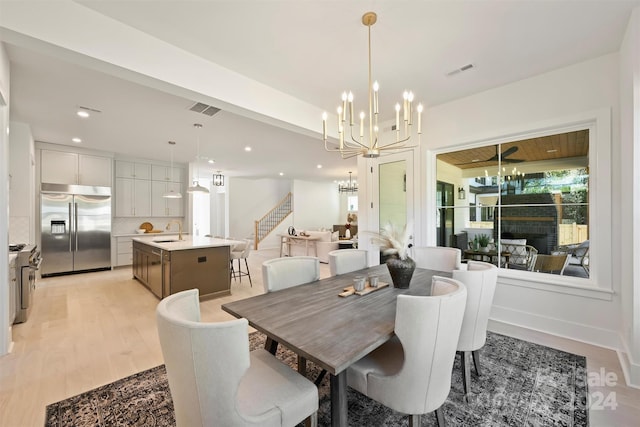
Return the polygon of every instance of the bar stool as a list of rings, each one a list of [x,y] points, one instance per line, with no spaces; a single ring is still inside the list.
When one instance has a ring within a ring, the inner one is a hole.
[[[231,269],[230,273],[234,279],[239,278],[241,283],[241,276],[248,276],[250,283],[252,288],[252,282],[247,259],[251,250],[251,240],[245,239],[243,244],[239,244],[232,248],[230,255]],[[246,271],[243,271],[241,267],[241,260],[244,260]],[[238,260],[238,268],[236,272],[234,265],[234,260]]]

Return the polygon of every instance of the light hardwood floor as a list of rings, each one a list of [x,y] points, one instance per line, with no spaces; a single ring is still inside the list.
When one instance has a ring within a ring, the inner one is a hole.
[[[115,270],[42,279],[38,281],[34,308],[27,323],[13,326],[14,345],[12,353],[0,358],[0,427],[20,427],[43,426],[46,405],[69,397],[163,363],[156,330],[155,311],[158,299],[139,283],[132,279],[130,268],[120,268]],[[626,387],[615,352],[605,349],[543,334],[514,330],[501,332],[531,341],[587,356],[588,370],[594,373],[614,373],[617,377],[616,386],[590,386],[590,394],[598,399],[597,391],[605,397],[614,392],[617,409],[590,410],[590,426],[637,426],[640,419],[640,390]],[[232,281],[232,296],[202,302],[202,316],[204,321],[221,321],[233,318],[220,309],[221,304],[262,293],[261,264],[264,260],[278,256],[278,250],[251,251],[249,262],[253,283],[251,288],[246,277],[242,277],[242,282]],[[321,263],[321,277],[329,276],[328,265]]]

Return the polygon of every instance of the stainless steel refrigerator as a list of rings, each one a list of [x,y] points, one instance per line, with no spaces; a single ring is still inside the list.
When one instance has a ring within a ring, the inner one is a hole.
[[[75,272],[108,269],[111,265],[111,187],[51,184],[42,183],[41,188],[41,253],[43,260],[41,266],[41,275],[45,276]]]

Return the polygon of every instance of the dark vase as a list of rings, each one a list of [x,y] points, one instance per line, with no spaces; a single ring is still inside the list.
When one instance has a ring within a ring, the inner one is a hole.
[[[416,266],[415,261],[409,257],[403,260],[398,258],[388,258],[386,262],[394,287],[399,288],[408,288]]]

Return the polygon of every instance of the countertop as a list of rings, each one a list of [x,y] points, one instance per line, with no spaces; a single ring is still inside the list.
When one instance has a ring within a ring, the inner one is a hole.
[[[112,237],[140,237],[159,236],[176,235],[176,236],[180,233],[177,231],[161,231],[163,232],[153,233],[145,233],[141,234],[137,233],[127,233],[113,234]],[[183,236],[187,236],[189,234],[187,233],[183,233]]]
[[[170,236],[154,235],[138,235],[131,240],[146,244],[153,247],[168,251],[185,250],[210,247],[230,246],[232,247],[238,244],[245,243],[242,241],[209,237],[201,237],[183,236],[183,240],[177,240],[177,236],[168,237]],[[160,241],[173,240],[170,242],[160,242]]]

